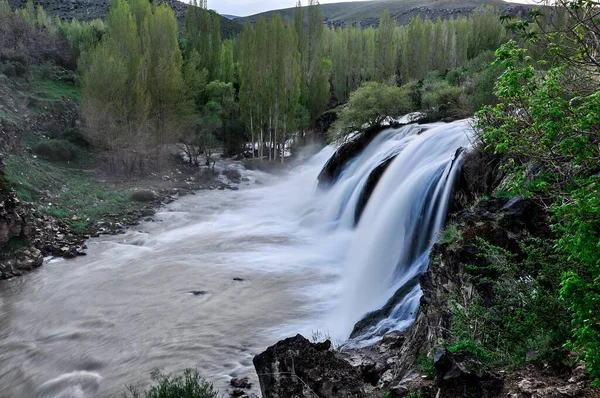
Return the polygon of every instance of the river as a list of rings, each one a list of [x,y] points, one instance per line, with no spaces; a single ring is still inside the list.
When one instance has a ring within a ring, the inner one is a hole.
[[[346,160],[329,188],[316,192],[317,175],[335,150],[329,146],[288,175],[278,177],[258,172],[244,171],[246,179],[237,191],[204,191],[171,204],[156,215],[157,222],[144,223],[122,235],[90,240],[88,255],[74,260],[50,260],[44,267],[24,277],[0,283],[0,398],[69,398],[122,397],[126,385],[139,383],[146,387],[151,371],[157,368],[168,374],[188,368],[198,368],[201,374],[224,393],[232,377],[250,377],[256,386],[257,380],[251,358],[281,338],[301,333],[309,337],[316,331],[342,340],[349,337],[355,324],[368,312],[379,310],[374,322],[355,332],[349,344],[369,345],[391,330],[404,330],[414,322],[421,294],[418,278],[427,268],[430,251],[443,225],[455,178],[459,172],[463,149],[471,146],[471,121],[412,125],[384,130],[359,154]],[[368,192],[370,198],[356,225],[360,200]],[[367,189],[382,165],[388,164],[371,189]]]
[[[312,201],[317,173],[330,153],[326,151],[310,165],[295,172],[292,178],[275,177],[256,172],[246,172],[249,182],[242,182],[239,191],[203,191],[194,196],[185,197],[159,211],[154,222],[143,223],[123,235],[91,239],[87,256],[71,260],[52,260],[31,274],[0,283],[0,397],[5,398],[38,398],[121,397],[127,384],[147,383],[153,368],[169,373],[194,367],[224,393],[231,377],[250,377],[256,383],[252,357],[283,337],[300,332],[311,335],[334,304],[341,259],[332,248],[336,240],[324,240],[322,234],[305,215]]]

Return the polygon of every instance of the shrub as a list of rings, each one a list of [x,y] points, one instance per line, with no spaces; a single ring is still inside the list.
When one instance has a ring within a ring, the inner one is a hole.
[[[388,117],[398,117],[411,111],[414,106],[412,103],[409,90],[402,87],[397,87],[375,82],[371,82],[365,84],[351,94],[348,103],[340,112],[338,121],[334,125],[337,134],[342,133],[348,129],[361,129],[364,127],[372,127],[379,126]]]
[[[151,202],[155,200],[156,200],[156,196],[154,192],[146,190],[142,190],[140,191],[136,191],[132,193],[130,197],[132,201],[139,202]]]
[[[197,370],[186,369],[182,375],[178,376],[171,376],[165,375],[157,371],[153,372],[152,377],[154,384],[151,388],[143,393],[139,392],[136,388],[132,386],[128,387],[128,391],[132,398],[218,398],[219,394],[210,383],[204,380],[199,374]],[[129,397],[126,393],[125,397]]]
[[[540,359],[544,359],[555,368],[560,369],[566,365],[566,352],[563,348],[569,335],[569,317],[565,302],[559,298],[559,285],[562,272],[565,266],[564,260],[555,249],[552,241],[530,238],[522,241],[518,253],[512,253],[507,250],[490,244],[482,239],[478,239],[479,261],[467,267],[469,278],[474,285],[477,293],[468,305],[456,304],[453,309],[450,349],[467,351],[498,366],[520,366],[524,364],[527,352],[535,350],[540,352]]]
[[[77,157],[77,149],[71,142],[64,140],[58,140],[50,139],[39,142],[33,149],[34,153],[50,161],[63,162],[75,160]]]
[[[433,80],[424,83],[422,88],[421,105],[424,111],[428,114],[429,118],[455,117],[464,116],[465,112],[461,103],[462,88],[458,87],[452,86],[446,81],[442,80]]]
[[[7,63],[3,64],[0,64],[0,73],[2,73],[5,75],[10,78],[16,76],[16,70],[13,64],[11,63]]]

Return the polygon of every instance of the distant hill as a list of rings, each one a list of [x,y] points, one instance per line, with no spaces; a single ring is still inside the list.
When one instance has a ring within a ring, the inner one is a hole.
[[[237,16],[224,14],[221,15],[226,18],[231,20],[235,20],[241,17]]]
[[[531,7],[531,5],[510,3],[500,0],[378,0],[374,1],[350,2],[327,4],[322,5],[328,26],[342,26],[348,23],[360,23],[363,27],[378,26],[380,17],[384,10],[389,10],[393,18],[401,25],[408,24],[413,16],[420,15],[425,18],[434,19],[439,18],[446,19],[463,15],[469,15],[476,9],[486,5],[495,7],[514,15],[520,12],[527,12]],[[294,19],[295,8],[281,9],[236,19],[241,24],[248,22],[255,23],[259,15],[265,15],[267,18],[278,12],[282,17]]]
[[[110,0],[33,0],[36,5],[41,4],[51,17],[58,16],[64,20],[70,20],[74,18],[82,21],[105,17],[108,11]],[[221,30],[224,37],[231,37],[242,31],[242,26],[236,22],[222,16],[221,19]],[[186,3],[176,0],[162,0],[161,2],[169,5],[174,11],[179,22],[182,23],[185,12],[190,5]],[[13,8],[24,7],[28,0],[8,0]]]

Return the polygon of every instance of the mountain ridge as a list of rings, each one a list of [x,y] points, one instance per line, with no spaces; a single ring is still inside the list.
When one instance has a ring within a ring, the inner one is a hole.
[[[430,0],[426,2],[419,0],[404,0],[400,1],[383,0],[331,3],[322,5],[327,26],[343,26],[349,23],[359,23],[364,27],[378,27],[380,17],[384,10],[389,10],[392,17],[400,25],[407,25],[416,14],[428,19],[448,19],[454,17],[471,15],[474,11],[488,5],[497,8],[504,12],[514,15],[527,12],[533,7],[527,4],[511,3],[501,0]],[[283,9],[273,10],[235,19],[239,24],[250,23],[255,23],[260,15],[268,18],[278,13],[284,18],[294,19],[295,7]]]
[[[92,20],[98,18],[103,19],[107,14],[111,0],[34,0],[35,5],[42,5],[48,14],[53,17],[57,16],[64,20],[68,21],[74,18],[83,21]],[[222,35],[227,39],[242,31],[242,25],[222,15],[220,19]],[[183,23],[185,12],[192,5],[178,0],[162,0],[158,3],[164,3],[170,6],[173,10],[180,24]],[[12,8],[18,8],[25,7],[27,0],[8,0]]]

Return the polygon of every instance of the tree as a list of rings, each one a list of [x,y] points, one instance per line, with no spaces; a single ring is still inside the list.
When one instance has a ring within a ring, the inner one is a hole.
[[[349,129],[361,129],[365,127],[378,127],[388,117],[398,117],[410,111],[412,106],[409,94],[406,89],[375,82],[371,82],[365,84],[360,88],[351,94],[348,103],[340,113],[338,121],[336,122],[335,129],[337,134],[343,134]]]
[[[182,56],[178,44],[178,31],[176,19],[172,10],[165,4],[156,7],[152,24],[150,28],[149,67],[147,86],[150,118],[153,124],[154,134],[158,155],[157,160],[161,162],[166,144],[173,143],[177,141],[183,129],[187,128],[189,120],[185,113],[182,68]]]
[[[385,10],[380,19],[380,23],[377,32],[377,41],[375,58],[376,60],[376,69],[375,80],[382,82],[388,80],[395,72],[396,45],[394,32],[396,25],[395,21],[391,18],[389,10]]]

